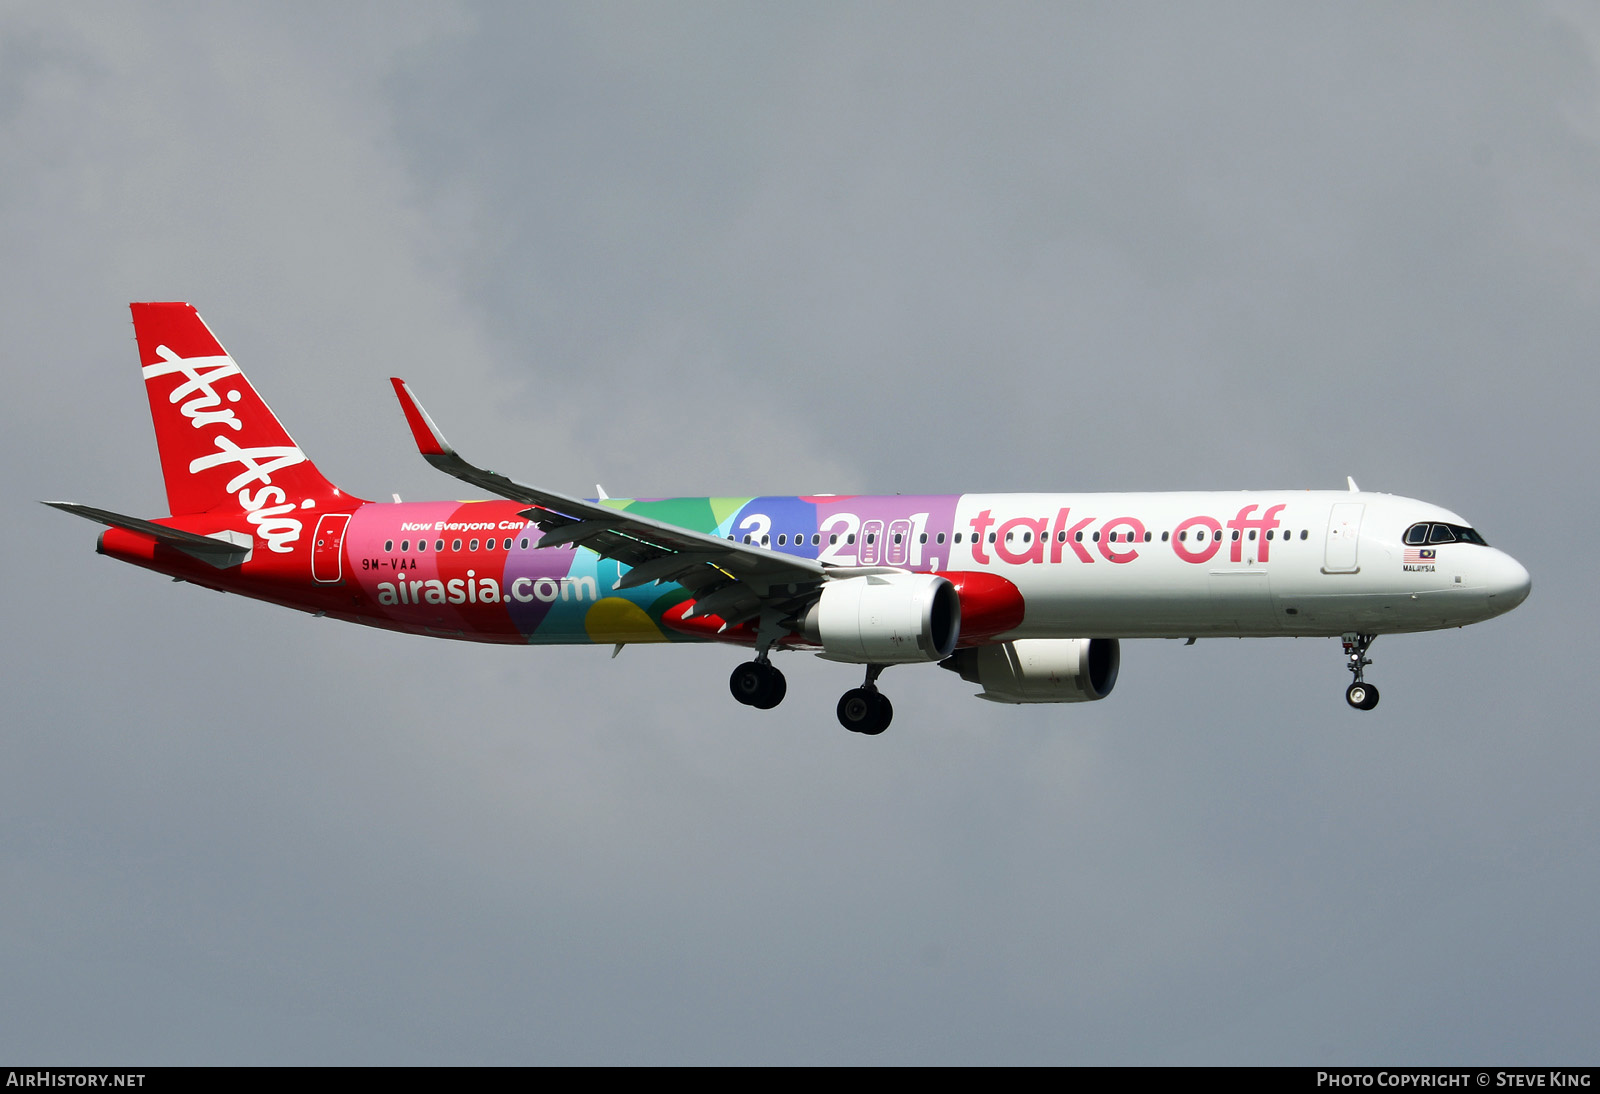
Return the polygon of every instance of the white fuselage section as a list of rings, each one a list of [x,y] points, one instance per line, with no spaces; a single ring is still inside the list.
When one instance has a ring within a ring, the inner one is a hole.
[[[1418,551],[1401,542],[1405,529],[1425,520],[1463,525],[1463,518],[1431,504],[1397,496],[1360,492],[1243,492],[1222,493],[978,494],[961,495],[950,540],[930,562],[948,570],[985,570],[1015,583],[1026,601],[1026,618],[1004,638],[1087,636],[1127,638],[1150,637],[1321,635],[1418,631],[1470,624],[1510,610],[1527,595],[1528,573],[1504,552],[1474,543],[1453,542]]]

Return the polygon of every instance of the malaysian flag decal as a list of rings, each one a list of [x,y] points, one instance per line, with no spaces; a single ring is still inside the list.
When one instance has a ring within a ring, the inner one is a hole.
[[[1436,548],[1407,548],[1404,557],[1404,563],[1432,563],[1436,561]]]

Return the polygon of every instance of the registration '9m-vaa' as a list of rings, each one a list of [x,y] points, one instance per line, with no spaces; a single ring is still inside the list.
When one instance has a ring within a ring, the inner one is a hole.
[[[1371,710],[1379,694],[1363,677],[1375,636],[1463,626],[1505,613],[1529,595],[1529,573],[1452,512],[1409,498],[1350,491],[718,497],[584,500],[515,482],[458,457],[401,379],[391,381],[422,455],[434,466],[504,500],[373,503],[349,496],[326,480],[274,416],[189,304],[148,302],[131,308],[172,516],[145,520],[73,503],[47,503],[109,526],[99,552],[187,581],[357,623],[445,638],[508,644],[718,642],[754,650],[729,680],[734,699],[760,709],[777,706],[786,690],[771,653],[797,649],[865,668],[864,681],[838,701],[839,722],[856,733],[882,733],[893,715],[877,679],[886,666],[937,663],[981,687],[980,697],[1008,704],[1102,700],[1117,682],[1121,638],[1339,636],[1352,679],[1345,696],[1352,708]]]

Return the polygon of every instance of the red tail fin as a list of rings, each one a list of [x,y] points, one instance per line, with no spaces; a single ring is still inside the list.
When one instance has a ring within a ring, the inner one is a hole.
[[[179,516],[217,510],[249,511],[252,523],[275,550],[291,550],[301,522],[293,515],[300,509],[347,508],[361,501],[342,493],[321,475],[242,374],[191,305],[184,303],[133,303],[131,308],[171,511]]]

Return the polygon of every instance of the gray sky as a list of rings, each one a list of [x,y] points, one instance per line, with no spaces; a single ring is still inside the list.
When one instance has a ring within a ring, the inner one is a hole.
[[[8,700],[0,790],[0,1060],[79,1063],[978,1062],[1593,1063],[1600,1024],[1593,569],[1600,280],[1600,17],[1590,5],[489,5],[3,5],[0,11],[0,280],[10,397],[0,402],[0,499],[12,528],[0,677]],[[404,375],[467,457],[558,490],[622,495],[1343,486],[1343,477],[1459,510],[1533,572],[1534,596],[1512,615],[1468,630],[1383,639],[1373,649],[1383,706],[1353,714],[1336,641],[1128,642],[1117,693],[1098,705],[1001,708],[933,667],[885,674],[897,719],[877,740],[846,734],[832,712],[857,670],[791,656],[787,702],[763,715],[727,697],[727,648],[496,650],[356,629],[185,586],[92,555],[94,530],[34,503],[60,497],[153,516],[166,511],[126,302],[193,301],[325,473],[364,497],[455,497],[460,488],[417,459],[385,378]]]

